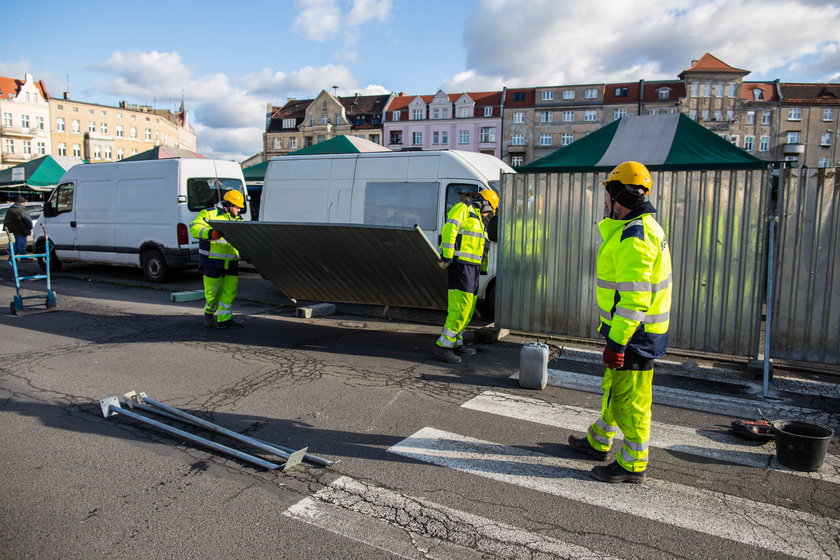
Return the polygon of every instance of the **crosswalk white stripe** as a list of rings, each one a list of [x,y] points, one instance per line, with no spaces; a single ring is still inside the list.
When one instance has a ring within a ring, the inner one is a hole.
[[[447,507],[422,498],[414,498],[383,488],[363,483],[343,475],[311,497],[304,498],[284,511],[285,515],[404,558],[455,560],[470,560],[484,558],[486,554],[502,558],[527,558],[549,555],[553,558],[604,560],[616,558],[598,553],[586,548],[527,531],[477,515]],[[449,542],[440,540],[441,535],[447,535]]]
[[[554,495],[627,514],[803,558],[835,558],[840,556],[840,548],[830,536],[840,533],[839,521],[738,497],[649,478],[643,485],[607,484],[591,480],[578,461],[549,456],[426,427],[391,447],[389,451],[402,456]]]
[[[814,472],[793,471],[778,464],[775,453],[775,446],[771,443],[765,446],[751,446],[735,436],[711,430],[699,430],[653,421],[651,428],[651,446],[758,468],[774,468],[782,472],[824,481],[840,484],[840,459],[827,453],[822,471]],[[586,432],[589,426],[599,415],[600,411],[567,405],[555,404],[536,399],[491,391],[487,391],[460,405],[464,408],[566,429]]]
[[[757,408],[761,410],[765,416],[776,419],[804,419],[834,428],[838,427],[840,416],[818,410],[784,405],[776,403],[771,400],[754,400],[673,388],[653,385],[653,403],[726,415],[735,418],[758,418]],[[553,369],[548,369],[548,385],[596,393],[601,393],[601,377]],[[518,378],[518,373],[511,376],[512,380]]]

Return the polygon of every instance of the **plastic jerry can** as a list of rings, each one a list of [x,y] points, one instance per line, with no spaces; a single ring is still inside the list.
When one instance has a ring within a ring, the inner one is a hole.
[[[549,347],[545,344],[532,342],[524,344],[520,352],[520,361],[519,384],[522,388],[537,389],[542,390],[547,386],[547,369],[549,354]]]

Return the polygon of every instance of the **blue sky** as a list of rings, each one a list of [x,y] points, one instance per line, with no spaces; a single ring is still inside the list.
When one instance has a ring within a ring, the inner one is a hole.
[[[38,3],[8,2],[1,14],[9,32],[0,39],[0,75],[21,78],[27,72],[44,81],[53,97],[68,89],[72,98],[115,106],[121,100],[175,110],[184,95],[197,135],[199,153],[239,161],[260,151],[266,103],[282,105],[288,97],[309,98],[336,85],[339,94],[405,92],[409,94],[491,90],[514,87],[635,80],[673,79],[706,51],[735,67],[752,71],[745,79],[840,83],[840,3],[822,0],[445,0],[299,0],[222,2],[217,0],[170,2],[152,0],[118,7],[111,2],[44,0]]]

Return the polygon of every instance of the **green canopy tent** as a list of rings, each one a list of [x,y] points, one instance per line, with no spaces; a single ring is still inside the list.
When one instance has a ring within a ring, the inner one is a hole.
[[[124,162],[129,161],[140,161],[164,159],[177,158],[199,158],[206,159],[206,157],[195,152],[189,150],[164,146],[156,146],[151,149],[120,160]]]
[[[40,200],[50,192],[69,168],[86,162],[80,158],[63,156],[55,156],[47,155],[0,171],[0,196],[8,197],[21,195]]]
[[[745,169],[763,169],[770,163],[756,157],[682,114],[667,114],[623,117],[568,145],[530,163],[516,168],[518,173],[608,171],[623,161],[638,161],[645,164],[651,171],[674,170]]]
[[[391,151],[383,146],[369,140],[345,135],[339,135],[328,140],[302,148],[287,155],[303,155],[359,153],[385,151]]]

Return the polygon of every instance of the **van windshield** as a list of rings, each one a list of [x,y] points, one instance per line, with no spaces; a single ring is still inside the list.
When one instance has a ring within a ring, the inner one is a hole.
[[[225,193],[231,190],[238,190],[244,195],[246,194],[241,180],[232,178],[219,178],[211,177],[209,178],[191,178],[187,180],[188,210],[197,212],[212,207],[221,200]]]

